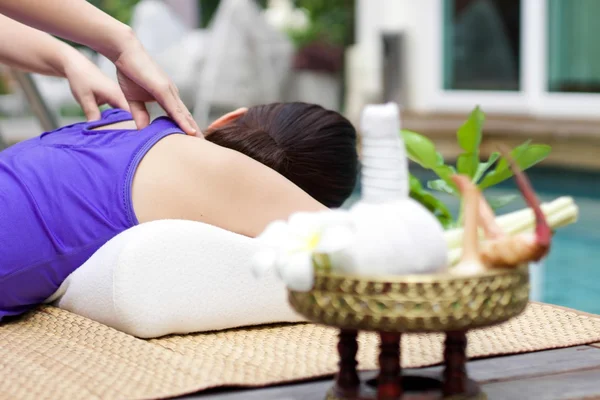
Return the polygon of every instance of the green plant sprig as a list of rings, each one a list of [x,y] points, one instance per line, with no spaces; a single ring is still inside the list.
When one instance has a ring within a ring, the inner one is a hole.
[[[512,177],[512,172],[506,159],[497,152],[492,153],[486,161],[480,161],[480,147],[482,140],[482,130],[485,119],[485,115],[478,105],[470,114],[468,120],[457,130],[457,140],[462,152],[457,158],[455,165],[446,164],[443,156],[437,151],[433,142],[425,136],[409,130],[402,130],[401,134],[405,144],[408,158],[422,167],[435,173],[439,179],[427,181],[427,188],[434,192],[441,192],[460,198],[460,193],[451,178],[456,173],[468,176],[483,191],[500,183]],[[462,224],[462,212],[455,220],[445,204],[422,186],[418,179],[410,174],[410,195],[430,210],[440,221],[445,228],[451,228]],[[543,144],[532,144],[530,139],[509,151],[512,157],[523,171],[543,161],[551,153],[551,146]],[[508,204],[517,197],[513,195],[504,196],[486,197],[492,208],[496,210]]]

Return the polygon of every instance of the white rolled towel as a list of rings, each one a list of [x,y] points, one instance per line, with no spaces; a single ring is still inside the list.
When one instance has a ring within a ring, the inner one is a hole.
[[[383,203],[387,201],[400,199],[408,197],[409,192],[408,175],[408,162],[404,143],[400,135],[400,115],[398,105],[393,103],[375,104],[367,105],[363,111],[361,119],[362,144],[362,201],[369,203]]]
[[[104,245],[82,266],[71,274],[59,289],[48,301],[62,308],[138,337],[149,338],[170,334],[209,331],[279,322],[296,322],[304,320],[288,305],[285,284],[274,276],[258,279],[253,276],[249,262],[259,248],[256,240],[199,222],[176,220],[162,220],[139,225],[120,234]]]

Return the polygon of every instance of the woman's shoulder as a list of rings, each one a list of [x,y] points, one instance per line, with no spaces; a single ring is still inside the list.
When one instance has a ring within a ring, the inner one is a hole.
[[[212,203],[219,201],[221,190],[227,184],[228,164],[235,163],[233,151],[221,147],[200,138],[186,135],[170,135],[161,139],[147,152],[141,161],[134,176],[132,188],[132,198],[135,212],[140,223],[158,219],[181,219],[202,220],[197,210],[212,208]],[[194,206],[188,203],[193,198]]]
[[[239,152],[216,145],[206,140],[182,135],[172,135],[163,139],[143,159],[134,180],[133,191],[134,208],[139,221],[144,222],[160,219],[185,219],[203,222],[251,237],[259,234],[269,221],[288,216],[290,212],[300,210],[309,211],[323,209],[320,205],[303,191],[285,178],[266,166]]]
[[[213,169],[219,164],[228,163],[233,160],[242,157],[246,158],[246,156],[236,151],[212,143],[202,138],[181,134],[179,135],[169,135],[157,143],[151,151],[155,153],[162,158],[167,158],[176,159],[178,164],[185,166],[186,170],[192,168],[195,173],[206,170],[205,172],[218,172]]]

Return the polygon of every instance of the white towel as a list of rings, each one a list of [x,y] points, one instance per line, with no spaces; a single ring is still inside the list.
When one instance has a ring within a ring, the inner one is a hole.
[[[361,201],[369,203],[382,203],[392,200],[408,198],[409,192],[409,173],[405,145],[400,134],[400,113],[398,105],[394,103],[372,104],[366,106],[361,116],[362,148],[362,192]]]
[[[176,220],[162,220],[139,225],[120,234],[103,246],[82,266],[71,274],[56,293],[48,300],[59,307],[102,323],[124,332],[143,338],[157,337],[169,334],[207,331],[278,322],[295,322],[304,320],[291,309],[287,301],[287,293],[284,283],[273,276],[257,279],[252,274],[249,262],[259,247],[256,240],[199,222]]]

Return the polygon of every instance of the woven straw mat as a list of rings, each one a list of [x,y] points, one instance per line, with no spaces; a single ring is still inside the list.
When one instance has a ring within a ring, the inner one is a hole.
[[[142,399],[171,397],[221,386],[259,386],[325,376],[335,373],[338,359],[336,351],[336,330],[311,324],[283,325],[174,336],[150,340],[141,340],[80,316],[47,305],[16,320],[0,325],[0,399]],[[473,358],[495,355],[520,353],[600,342],[600,319],[547,305],[532,303],[522,315],[501,326],[469,332],[468,355]],[[419,367],[441,363],[443,335],[435,334],[423,335],[405,335],[402,344],[402,362],[404,367]],[[374,334],[360,334],[359,364],[361,369],[376,369],[378,339]]]

